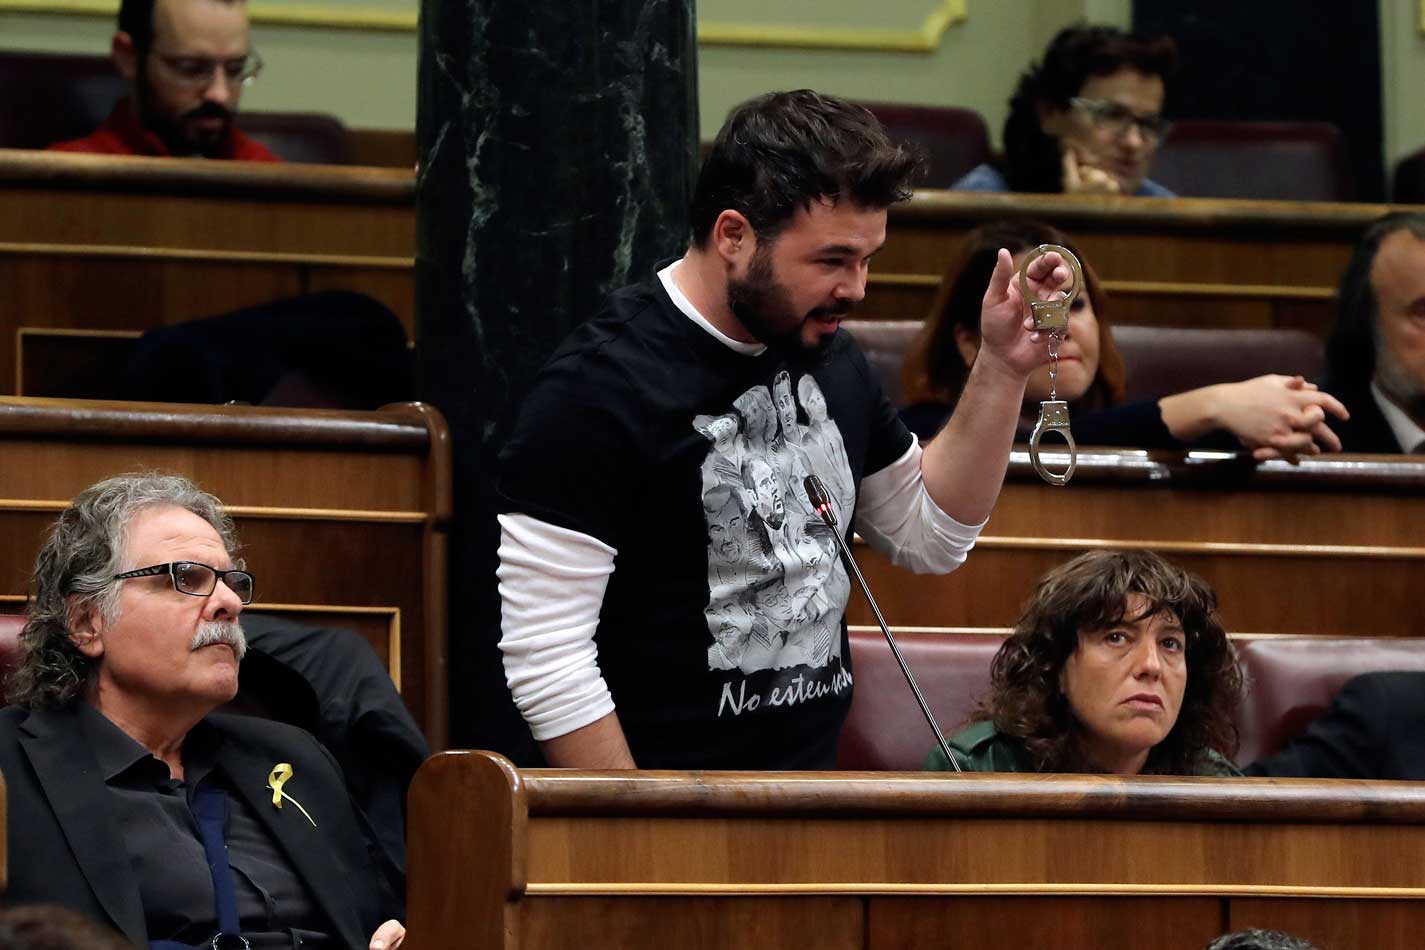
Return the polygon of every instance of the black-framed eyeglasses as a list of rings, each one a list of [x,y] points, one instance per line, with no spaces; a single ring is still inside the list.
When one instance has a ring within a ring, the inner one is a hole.
[[[183,84],[198,89],[205,88],[211,84],[216,71],[221,70],[227,82],[234,85],[249,85],[260,73],[265,63],[255,49],[242,58],[219,61],[200,57],[172,56],[154,50],[152,54],[165,65],[174,78]]]
[[[1145,141],[1155,143],[1162,140],[1171,126],[1170,122],[1158,114],[1138,115],[1121,103],[1112,100],[1072,97],[1069,103],[1089,117],[1094,124],[1116,136],[1124,135],[1131,126],[1136,126]]]
[[[253,598],[255,583],[253,575],[245,570],[221,570],[198,562],[178,561],[146,567],[114,575],[114,580],[119,580],[149,576],[166,575],[170,577],[175,590],[181,593],[202,597],[210,596],[216,588],[217,581],[220,577],[225,584],[239,599],[244,606],[250,604]]]

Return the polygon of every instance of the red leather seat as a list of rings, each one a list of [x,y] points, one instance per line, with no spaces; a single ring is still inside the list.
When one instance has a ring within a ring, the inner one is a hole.
[[[1239,657],[1248,676],[1248,686],[1238,722],[1242,740],[1236,760],[1245,764],[1276,752],[1327,709],[1344,683],[1358,674],[1386,670],[1425,670],[1425,641],[1408,638],[1380,638],[1263,637],[1236,641]]]
[[[1181,196],[1316,201],[1351,201],[1353,192],[1344,136],[1333,124],[1317,122],[1268,122],[1225,120],[1182,120],[1175,122],[1160,148],[1148,177]]]
[[[1324,370],[1324,345],[1320,338],[1303,330],[1277,329],[1180,328],[1141,326],[1113,326],[1110,331],[1126,365],[1125,396],[1126,400],[1152,399],[1217,383],[1238,381],[1270,373],[1316,377]]]
[[[25,623],[25,616],[21,614],[0,614],[0,687],[19,663],[19,635]],[[4,702],[3,689],[0,689],[0,705]]]
[[[852,707],[839,739],[838,768],[853,770],[917,770],[936,741],[881,631],[854,631],[850,633],[854,687]],[[967,720],[979,698],[988,688],[990,663],[1004,638],[998,634],[901,634],[896,641],[947,740]]]
[[[915,143],[925,151],[928,163],[924,187],[947,188],[975,167],[988,161],[991,155],[988,131],[983,118],[974,110],[956,107],[877,103],[859,103],[877,117],[893,141]]]

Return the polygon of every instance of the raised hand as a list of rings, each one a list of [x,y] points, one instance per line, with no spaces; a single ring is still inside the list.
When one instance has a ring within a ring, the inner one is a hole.
[[[1012,257],[1007,250],[1001,248],[983,301],[980,324],[982,343],[977,360],[990,359],[999,367],[1023,377],[1044,364],[1046,358],[1048,334],[1035,331],[1029,309],[1020,292],[1018,276]],[[1071,287],[1072,273],[1059,254],[1051,250],[1031,262],[1027,276],[1030,293],[1037,299],[1050,299]]]
[[[1113,175],[1093,165],[1087,157],[1083,156],[1073,146],[1065,145],[1062,154],[1062,173],[1063,189],[1064,193],[1089,194],[1120,194],[1122,190],[1119,180]]]

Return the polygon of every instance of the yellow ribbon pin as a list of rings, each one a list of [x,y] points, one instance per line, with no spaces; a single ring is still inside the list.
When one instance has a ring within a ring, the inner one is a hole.
[[[275,807],[281,809],[284,799],[291,801],[315,828],[315,822],[299,801],[283,790],[283,786],[292,777],[294,769],[290,763],[279,763],[270,771],[268,788],[272,789],[273,795],[272,801]]]

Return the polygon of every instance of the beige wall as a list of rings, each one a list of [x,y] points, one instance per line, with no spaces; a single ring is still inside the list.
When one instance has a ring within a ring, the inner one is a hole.
[[[1389,158],[1387,174],[1399,158],[1425,145],[1425,105],[1419,93],[1425,86],[1425,34],[1421,30],[1421,0],[1380,0],[1381,53],[1383,74],[1383,95],[1384,151]]]

